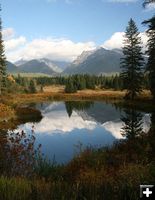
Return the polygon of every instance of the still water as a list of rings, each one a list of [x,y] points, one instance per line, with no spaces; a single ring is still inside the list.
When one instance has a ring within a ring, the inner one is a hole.
[[[97,147],[106,146],[112,145],[116,140],[123,139],[121,132],[123,125],[122,116],[126,115],[123,110],[117,108],[113,105],[108,103],[102,102],[53,102],[51,103],[40,103],[35,105],[35,108],[41,111],[43,117],[40,122],[34,123],[27,123],[19,125],[16,131],[20,131],[24,130],[24,132],[29,133],[33,130],[35,134],[36,140],[36,146],[41,143],[42,147],[42,152],[46,158],[51,160],[55,159],[56,163],[65,163],[72,159],[75,154],[78,153],[79,149],[84,148],[88,146]],[[145,132],[149,131],[150,117],[149,113],[143,113],[142,122],[142,127]]]

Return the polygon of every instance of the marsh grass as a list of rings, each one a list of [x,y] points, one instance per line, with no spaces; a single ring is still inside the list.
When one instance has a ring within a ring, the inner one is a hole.
[[[100,200],[102,199],[109,200],[113,199],[122,200],[126,199],[139,200],[139,184],[153,184],[155,181],[155,164],[149,153],[151,149],[149,138],[149,134],[143,134],[142,136],[137,138],[134,140],[123,140],[114,144],[112,147],[106,147],[98,149],[90,147],[81,151],[66,165],[59,165],[55,162],[50,162],[45,159],[38,157],[37,165],[34,169],[34,174],[28,178],[25,174],[18,176],[9,176],[1,174],[0,181],[0,196],[5,200],[27,200],[31,199],[44,200],[64,200]]]
[[[14,116],[14,109],[13,109],[9,106],[2,103],[0,103],[0,121],[7,120],[12,117]],[[9,116],[8,114],[9,112]]]

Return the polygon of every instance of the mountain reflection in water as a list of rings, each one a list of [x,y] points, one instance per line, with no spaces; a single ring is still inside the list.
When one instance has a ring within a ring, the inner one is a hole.
[[[58,163],[65,162],[69,161],[74,155],[77,150],[76,146],[79,142],[82,144],[83,148],[87,146],[93,146],[99,147],[101,146],[112,145],[115,140],[123,138],[121,133],[121,129],[124,123],[121,119],[125,112],[119,109],[116,109],[112,104],[108,104],[104,102],[80,102],[63,102],[43,103],[35,105],[35,108],[39,109],[43,116],[42,120],[38,123],[29,123],[21,124],[18,128],[19,131],[23,130],[28,134],[31,130],[34,124],[34,128],[36,140],[36,145],[42,143],[42,150],[45,156],[49,159],[55,158]],[[145,113],[144,112],[142,119],[142,126],[143,130],[148,131],[150,122],[150,115]]]

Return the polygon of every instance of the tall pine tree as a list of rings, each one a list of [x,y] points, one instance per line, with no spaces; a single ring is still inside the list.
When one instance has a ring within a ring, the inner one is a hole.
[[[3,42],[2,35],[2,25],[1,16],[0,19],[0,96],[2,92],[6,87],[6,60],[5,55]],[[0,10],[1,12],[1,8],[0,6]]]
[[[143,22],[143,23],[148,25],[149,29],[147,30],[147,34],[149,39],[148,40],[148,49],[147,53],[149,57],[148,58],[147,66],[147,70],[149,74],[150,89],[154,100],[155,102],[155,16],[153,17],[149,20]]]
[[[143,69],[144,61],[143,56],[141,42],[141,37],[140,39],[138,29],[133,19],[130,19],[130,20],[126,29],[124,43],[123,52],[124,56],[121,60],[121,69],[122,67],[121,77],[123,81],[124,89],[128,90],[127,91],[125,98],[133,100],[142,90],[143,73]]]
[[[36,93],[37,92],[34,80],[32,80],[34,79],[30,80],[29,91],[31,93]]]

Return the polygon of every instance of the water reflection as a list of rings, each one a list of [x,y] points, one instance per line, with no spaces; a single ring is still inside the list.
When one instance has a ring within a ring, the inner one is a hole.
[[[29,106],[24,106],[22,107],[17,107],[16,110],[16,117],[14,118],[13,119],[0,121],[0,132],[2,132],[2,131],[6,134],[8,130],[13,130],[17,128],[20,124],[25,124],[29,122],[35,123],[33,122],[39,123],[41,121],[42,117],[41,112],[39,110],[32,108]]]
[[[79,101],[81,102],[77,101],[78,102],[74,101],[68,101],[70,102],[65,102],[66,111],[67,111],[69,117],[71,117],[71,116],[73,112],[73,110],[80,111],[82,111],[90,109],[92,106],[93,108],[94,102],[88,101]]]
[[[54,102],[52,103],[46,103],[38,104],[34,107],[40,110],[43,116],[42,120],[38,123],[28,123],[22,124],[18,127],[18,131],[23,130],[28,133],[31,131],[31,128],[34,124],[35,130],[34,128],[36,139],[36,144],[41,143],[43,152],[49,159],[53,159],[54,154],[57,162],[66,162],[70,160],[74,155],[75,151],[75,145],[81,142],[84,148],[89,145],[98,147],[113,144],[114,141],[123,137],[121,133],[121,128],[126,122],[121,120],[121,115],[125,116],[130,117],[131,124],[135,119],[134,114],[139,118],[136,120],[140,120],[140,116],[135,113],[131,111],[127,110],[116,109],[113,105],[102,102]],[[142,114],[145,116],[141,117],[141,122],[143,125],[143,130],[148,129],[147,125],[149,120],[149,114]]]
[[[142,128],[143,123],[142,118],[143,120],[143,114],[135,110],[133,109],[135,108],[131,108],[127,109],[124,109],[125,116],[124,116],[121,118],[124,123],[124,126],[122,128],[122,136],[126,137],[128,139],[133,139],[143,133],[143,126]]]

